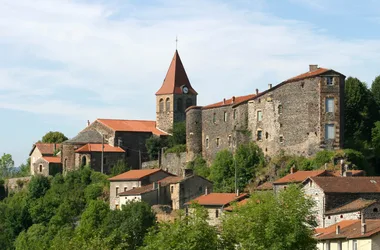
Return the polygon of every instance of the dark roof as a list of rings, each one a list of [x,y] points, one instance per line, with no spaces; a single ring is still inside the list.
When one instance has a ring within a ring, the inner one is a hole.
[[[326,193],[380,193],[380,177],[374,176],[359,176],[355,177],[312,177],[308,178],[313,181]]]
[[[380,219],[366,219],[366,233],[362,234],[361,231],[361,220],[345,220],[338,223],[332,225],[326,228],[320,228],[316,229],[316,236],[315,236],[317,240],[343,239],[347,239],[366,238],[371,237],[371,236],[380,232]],[[340,233],[336,235],[336,227],[340,225]]]
[[[197,93],[192,87],[189,80],[177,50],[176,50],[163,83],[161,87],[156,93],[156,95],[169,94],[182,94],[182,86],[186,86],[190,92],[187,93],[191,94],[196,95]]]
[[[71,139],[64,142],[64,144],[78,144],[97,143],[102,143],[102,136],[99,132],[92,130],[89,130],[85,131],[81,131],[78,135]]]
[[[249,194],[243,193],[238,196],[234,193],[211,193],[209,194],[200,196],[191,201],[186,203],[185,205],[189,205],[193,203],[198,203],[196,204],[204,205],[219,206],[226,205],[234,201],[238,201],[246,197]]]
[[[140,187],[136,188],[125,191],[126,192],[119,193],[120,196],[139,195],[145,193],[153,191],[153,183]],[[184,179],[182,178],[184,177],[176,176],[169,176],[159,181],[156,181],[162,186],[168,186],[166,185],[177,183]]]
[[[314,171],[298,171],[294,173],[291,173],[273,182],[274,185],[279,184],[296,183],[300,183],[309,177],[318,176],[326,174],[326,170],[316,170]]]
[[[174,175],[161,169],[135,169],[137,170],[132,170],[128,171],[116,176],[109,178],[110,181],[130,180],[140,180],[145,177],[153,174],[159,172],[164,172],[168,174],[173,176]]]
[[[330,210],[325,213],[327,215],[331,215],[335,214],[346,213],[350,212],[359,211],[370,206],[371,205],[377,202],[376,200],[367,200],[360,198],[358,199],[353,201],[336,208]]]

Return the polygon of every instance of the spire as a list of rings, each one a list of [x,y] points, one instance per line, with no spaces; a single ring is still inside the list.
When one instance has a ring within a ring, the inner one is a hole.
[[[185,86],[189,89],[188,93],[190,94],[197,95],[197,93],[192,87],[187,76],[186,72],[184,68],[177,50],[176,50],[169,68],[163,83],[161,87],[156,93],[156,95],[167,94],[182,94],[182,87]]]

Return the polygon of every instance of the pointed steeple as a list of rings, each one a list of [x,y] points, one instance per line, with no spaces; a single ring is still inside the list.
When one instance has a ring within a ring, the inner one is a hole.
[[[184,68],[177,50],[176,50],[169,68],[163,83],[161,87],[156,93],[156,95],[171,94],[183,94],[182,87],[186,86],[188,90],[188,94],[198,95],[197,94],[197,93],[192,87],[187,76],[186,72]]]

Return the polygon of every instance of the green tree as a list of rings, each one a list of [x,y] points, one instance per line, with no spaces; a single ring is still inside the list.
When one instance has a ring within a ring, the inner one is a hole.
[[[0,159],[0,178],[3,177],[3,178],[8,177],[12,173],[14,166],[14,162],[12,158],[12,155],[4,153],[2,157]]]
[[[30,181],[28,187],[29,194],[29,198],[33,199],[37,199],[45,195],[45,194],[50,187],[50,183],[47,177],[40,175],[35,175],[37,176],[33,176]]]
[[[57,131],[51,131],[47,133],[42,137],[42,142],[45,143],[61,143],[69,139],[62,133]]]
[[[187,164],[187,168],[192,169],[194,173],[195,174],[203,177],[208,178],[210,174],[210,169],[207,165],[207,163],[201,156],[197,156],[195,159]]]
[[[215,227],[210,226],[207,222],[208,213],[204,208],[198,207],[187,216],[182,216],[173,222],[164,222],[159,224],[157,228],[153,228],[146,237],[145,242],[145,246],[141,248],[144,250],[173,250],[186,249],[190,250],[207,249],[218,249],[218,240],[217,231]]]
[[[48,230],[47,227],[42,224],[33,224],[26,232],[24,231],[20,233],[15,242],[15,249],[18,250],[30,249],[31,250],[38,250],[49,249],[49,238],[47,234]]]
[[[166,141],[162,138],[158,136],[153,135],[148,139],[146,141],[146,146],[150,161],[151,160],[157,160],[161,149],[162,148],[166,146]]]
[[[168,132],[172,135],[168,138],[168,144],[169,147],[173,147],[177,145],[181,145],[186,144],[186,123],[184,122],[178,122],[173,124],[173,128]]]
[[[246,205],[242,206],[236,207],[231,214],[226,215],[222,223],[222,231],[221,236],[223,244],[223,249],[245,249],[268,250],[316,249],[316,241],[313,237],[313,229],[316,224],[312,213],[313,201],[305,196],[303,192],[295,186],[291,186],[277,195],[277,198],[273,192],[254,193]]]
[[[374,148],[377,155],[380,155],[380,121],[379,121],[375,123],[375,127],[372,130],[372,145]]]
[[[235,169],[234,160],[233,156],[231,152],[227,150],[222,150],[217,153],[215,158],[210,168],[210,175],[209,177],[212,182],[213,180],[213,190],[216,192],[234,192],[235,187],[235,183],[234,179],[235,175]]]
[[[128,166],[127,162],[121,159],[119,160],[118,160],[116,164],[112,167],[111,172],[111,176],[115,176],[125,172],[131,169]]]
[[[378,107],[380,107],[380,74],[379,77],[378,75],[372,83],[371,90],[371,91],[373,95]]]

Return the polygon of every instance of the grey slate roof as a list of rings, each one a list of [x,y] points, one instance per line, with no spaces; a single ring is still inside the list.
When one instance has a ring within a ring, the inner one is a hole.
[[[83,131],[73,138],[62,143],[67,144],[73,144],[92,143],[102,143],[102,136],[99,132],[90,130],[86,131]]]

